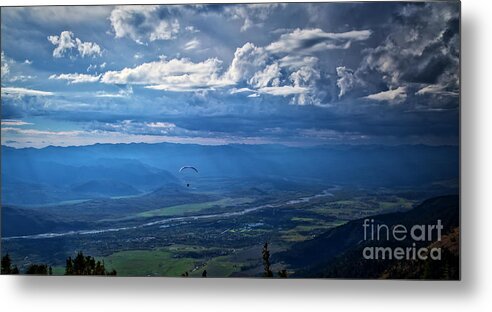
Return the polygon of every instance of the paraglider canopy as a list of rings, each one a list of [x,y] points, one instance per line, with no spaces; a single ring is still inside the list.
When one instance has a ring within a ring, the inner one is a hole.
[[[184,170],[189,169],[194,170],[197,174],[198,172],[198,171],[195,167],[191,166],[184,166],[180,168],[179,172],[183,172]]]
[[[185,182],[187,187],[190,187],[191,181],[194,180],[195,176],[198,174],[198,170],[193,166],[182,166],[179,171],[181,174]]]

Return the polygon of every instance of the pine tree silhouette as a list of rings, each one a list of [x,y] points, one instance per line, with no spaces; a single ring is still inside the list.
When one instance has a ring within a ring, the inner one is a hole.
[[[264,277],[273,277],[273,273],[270,268],[270,253],[268,249],[268,242],[265,242],[262,252],[263,261],[264,269]]]
[[[19,274],[19,271],[16,265],[12,266],[11,260],[9,254],[7,253],[1,260],[1,271],[0,269],[1,274]]]

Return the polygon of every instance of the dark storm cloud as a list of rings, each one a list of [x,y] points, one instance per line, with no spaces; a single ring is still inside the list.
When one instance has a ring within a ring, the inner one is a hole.
[[[386,30],[388,36],[376,47],[362,50],[364,57],[356,72],[358,91],[365,88],[375,93],[413,84],[419,84],[413,87],[423,88],[429,85],[438,85],[440,90],[444,89],[457,93],[459,89],[458,73],[459,69],[459,22],[458,17],[459,13],[456,4],[442,3],[434,3],[423,5],[406,4],[394,13],[391,24]],[[343,75],[339,75],[339,79],[344,79]]]
[[[448,143],[458,139],[459,72],[459,3],[407,3],[388,2],[384,3],[310,3],[243,5],[197,5],[96,7],[93,14],[85,8],[26,8],[2,10],[2,47],[11,77],[2,80],[2,86],[47,91],[53,96],[23,96],[2,98],[2,118],[42,117],[55,123],[64,122],[78,129],[135,135],[205,137],[263,138],[270,142],[286,141],[294,137],[301,141],[331,142],[345,138],[382,143],[393,137],[395,142],[419,142]],[[101,47],[101,54],[73,58],[53,56],[54,45],[45,38],[70,32],[83,43],[94,43]],[[48,77],[97,77],[83,83],[73,83]],[[13,81],[13,75],[33,78],[23,81]]]

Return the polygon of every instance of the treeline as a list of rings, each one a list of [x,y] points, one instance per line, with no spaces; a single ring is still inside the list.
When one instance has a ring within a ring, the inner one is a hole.
[[[105,268],[104,262],[96,261],[93,257],[89,256],[84,256],[82,252],[79,252],[73,260],[70,256],[66,261],[65,275],[103,275],[116,276],[117,274],[116,270],[108,271]]]
[[[88,275],[111,276],[116,276],[117,274],[116,270],[107,271],[105,267],[104,261],[96,261],[94,257],[90,256],[86,256],[80,251],[75,258],[70,257],[66,259],[65,271],[64,275]],[[25,271],[24,274],[33,275],[52,275],[53,273],[52,267],[45,264],[30,264]],[[17,266],[12,264],[9,254],[6,254],[1,260],[1,274],[19,274],[20,272]]]
[[[75,258],[69,257],[66,260],[65,270],[64,275],[83,275],[106,276],[116,276],[117,274],[116,270],[107,271],[105,267],[104,261],[99,261],[91,256],[86,256],[81,252],[79,252]],[[24,274],[33,275],[52,275],[53,271],[52,267],[45,264],[30,264],[25,271]],[[262,252],[262,257],[264,269],[263,276],[270,278],[275,276],[271,269],[270,254],[268,243],[266,242],[263,247]],[[12,264],[9,254],[6,254],[1,260],[1,274],[19,274],[20,272],[17,266]],[[277,272],[277,276],[281,278],[288,278],[287,270],[283,269]],[[203,270],[202,277],[207,277],[207,271]],[[186,272],[181,275],[186,278],[190,275]]]

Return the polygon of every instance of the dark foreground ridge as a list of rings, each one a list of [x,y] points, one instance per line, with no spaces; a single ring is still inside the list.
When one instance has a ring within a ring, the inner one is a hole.
[[[459,198],[456,194],[428,199],[410,211],[385,214],[370,217],[377,224],[395,225],[401,224],[409,228],[415,225],[423,225],[434,224],[440,219],[443,226],[441,241],[433,242],[416,242],[416,248],[427,247],[442,247],[442,260],[383,260],[363,259],[363,251],[366,246],[403,247],[412,247],[414,240],[397,241],[393,240],[377,243],[364,240],[364,219],[359,219],[329,230],[323,234],[311,240],[295,244],[288,250],[275,255],[274,261],[287,263],[297,272],[292,277],[318,277],[371,279],[376,278],[423,279],[459,279]]]

